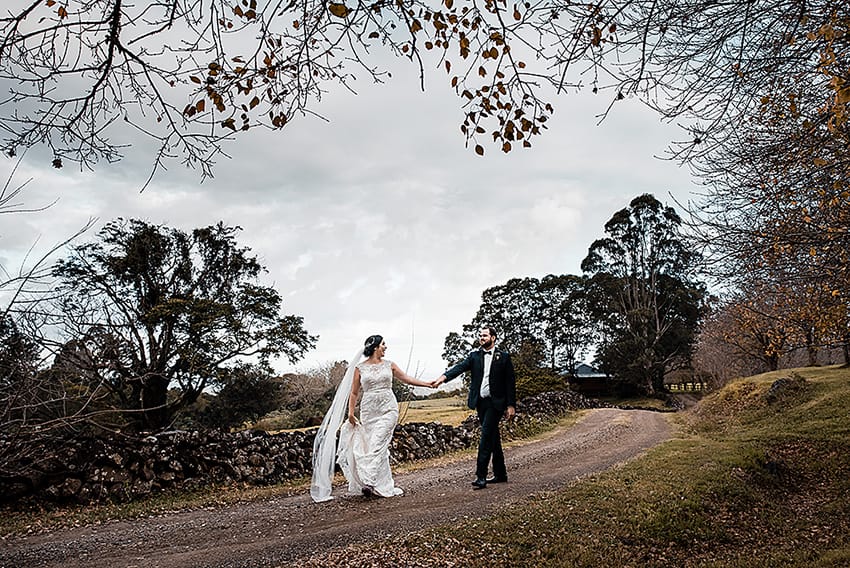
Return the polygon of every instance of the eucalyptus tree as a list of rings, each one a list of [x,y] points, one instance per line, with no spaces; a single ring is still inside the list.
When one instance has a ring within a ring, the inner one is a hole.
[[[481,303],[474,317],[469,323],[464,325],[462,333],[451,332],[445,340],[444,355],[456,359],[463,357],[471,349],[477,346],[478,331],[485,326],[493,327],[496,331],[499,345],[509,351],[517,352],[527,343],[544,343],[545,337],[547,304],[540,290],[540,281],[535,278],[511,278],[504,284],[491,287],[482,292]]]
[[[276,290],[258,282],[264,269],[247,248],[240,247],[235,239],[238,229],[219,224],[187,232],[141,221],[119,219],[104,226],[95,241],[74,247],[71,255],[57,263],[53,272],[60,280],[61,297],[56,322],[67,341],[54,366],[69,380],[89,390],[105,392],[126,418],[138,426],[149,429],[164,428],[180,409],[194,402],[207,387],[226,386],[239,366],[249,361],[265,367],[272,357],[283,355],[291,362],[297,361],[317,340],[304,329],[301,316],[281,315],[282,298]]]
[[[603,369],[614,375],[623,385],[651,394],[662,390],[664,373],[675,368],[689,366],[700,321],[705,313],[706,288],[695,276],[699,257],[680,230],[683,221],[672,207],[665,206],[649,193],[634,198],[627,207],[615,213],[605,226],[607,236],[594,242],[582,264],[582,269],[590,278],[590,297],[599,331],[598,359]]]
[[[511,351],[517,351],[525,342],[543,337],[545,325],[544,315],[546,307],[544,299],[539,292],[540,283],[538,279],[528,277],[524,278],[512,278],[502,285],[493,286],[482,293],[482,300],[478,310],[471,323],[463,328],[477,335],[477,331],[483,326],[488,325],[496,328],[500,345]]]
[[[468,326],[464,325],[464,333],[450,332],[444,340],[444,346],[442,355],[442,359],[451,365],[460,362],[475,346],[475,342],[472,335],[472,331]]]

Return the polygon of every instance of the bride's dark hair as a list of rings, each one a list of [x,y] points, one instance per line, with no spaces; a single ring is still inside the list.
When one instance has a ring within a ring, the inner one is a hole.
[[[366,357],[370,357],[374,352],[378,346],[382,343],[383,339],[382,335],[372,335],[365,340],[363,353]]]

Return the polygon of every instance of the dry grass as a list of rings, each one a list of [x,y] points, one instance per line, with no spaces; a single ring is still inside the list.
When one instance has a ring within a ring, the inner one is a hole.
[[[401,402],[399,406],[401,423],[421,423],[438,422],[456,427],[473,412],[467,408],[465,397],[455,396],[457,397],[409,401]]]

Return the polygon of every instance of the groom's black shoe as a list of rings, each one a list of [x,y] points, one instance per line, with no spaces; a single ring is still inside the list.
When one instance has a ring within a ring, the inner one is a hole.
[[[473,488],[477,490],[486,488],[487,483],[486,479],[482,478],[477,478],[476,480],[472,482]]]
[[[504,476],[494,476],[486,479],[486,483],[490,484],[493,483],[507,483],[508,480],[506,475]]]

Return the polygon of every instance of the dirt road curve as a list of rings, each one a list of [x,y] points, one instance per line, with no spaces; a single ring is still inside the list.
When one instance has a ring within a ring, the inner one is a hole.
[[[396,483],[407,492],[400,498],[372,499],[345,495],[345,487],[336,487],[334,501],[315,505],[305,494],[219,508],[197,510],[132,521],[113,522],[21,538],[10,538],[0,544],[0,568],[51,567],[145,567],[272,567],[310,556],[315,550],[327,550],[343,538],[348,543],[370,540],[452,522],[462,518],[486,515],[496,509],[537,493],[562,487],[581,477],[605,470],[636,456],[669,437],[670,429],[664,414],[651,412],[596,408],[571,428],[559,429],[538,441],[515,446],[506,451],[510,483],[493,485],[475,492],[470,485],[475,460],[469,456],[453,463],[396,476]]]

